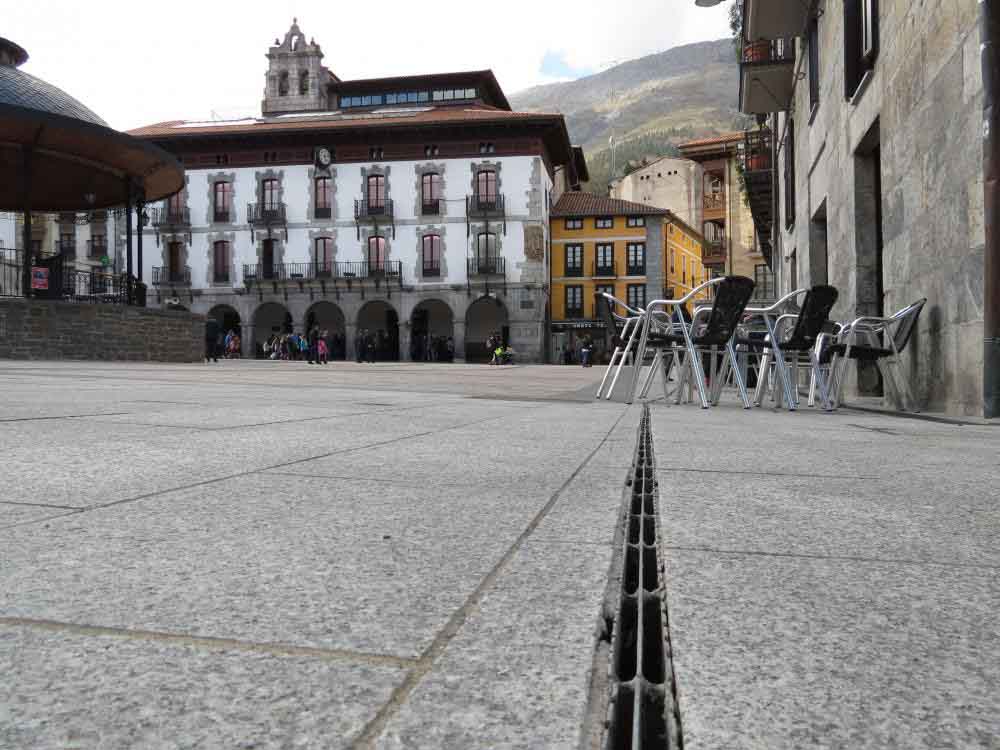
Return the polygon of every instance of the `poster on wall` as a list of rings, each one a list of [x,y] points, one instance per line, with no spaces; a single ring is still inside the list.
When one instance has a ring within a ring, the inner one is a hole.
[[[31,272],[31,288],[34,290],[42,290],[44,291],[49,289],[49,268],[33,266]]]

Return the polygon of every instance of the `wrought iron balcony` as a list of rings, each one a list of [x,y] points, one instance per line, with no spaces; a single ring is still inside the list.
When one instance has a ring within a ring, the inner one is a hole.
[[[318,206],[314,208],[314,218],[319,219],[330,219],[332,216],[332,206]]]
[[[775,279],[773,271],[765,264],[757,264],[754,269],[754,278],[755,284],[753,295],[753,300],[773,300],[777,298],[777,293]]]
[[[185,228],[190,227],[190,210],[186,207],[174,208],[169,207],[165,208],[156,208],[152,209],[152,225],[156,228]]]
[[[799,0],[744,0],[743,9],[743,29],[747,39],[765,39],[790,38],[801,34],[806,25],[810,4]]]
[[[424,265],[422,268],[422,277],[427,278],[437,278],[441,276],[441,270],[440,266],[434,266]]]
[[[603,262],[599,260],[595,260],[594,269],[594,277],[616,277],[615,264],[613,260],[609,262],[607,261]]]
[[[213,284],[225,284],[230,283],[231,277],[229,267],[222,269],[215,269],[213,272]]]
[[[703,265],[708,266],[716,266],[725,264],[727,256],[725,242],[723,238],[718,238],[711,241],[707,240],[703,248],[702,259]]]
[[[230,207],[215,207],[213,211],[213,223],[232,223],[232,211]]]
[[[355,200],[355,220],[367,218],[392,218],[394,214],[393,200],[370,200],[365,198]]]
[[[471,217],[480,217],[501,216],[505,216],[505,196],[501,194],[485,194],[475,193],[467,197],[466,201],[467,207],[467,215]]]
[[[277,226],[281,226],[287,224],[286,213],[286,205],[283,203],[249,203],[247,209],[248,223],[254,226],[262,226],[266,227]]]
[[[770,256],[770,241],[773,217],[773,134],[767,127],[745,132],[740,162],[743,170],[743,180],[749,206],[762,251],[766,256]]]
[[[704,193],[703,209],[707,211],[717,211],[725,209],[725,195],[720,191],[719,193]]]
[[[190,286],[191,282],[191,274],[190,267],[186,266],[178,268],[158,267],[153,267],[152,272],[152,282],[153,286]]]
[[[76,245],[75,240],[58,240],[57,247],[58,253],[64,257],[72,258],[76,256]]]
[[[646,268],[645,263],[641,265],[628,265],[627,268],[626,275],[631,276],[642,276],[646,275]]]
[[[583,267],[582,263],[578,265],[571,265],[567,264],[564,270],[564,277],[583,277]]]
[[[93,237],[87,241],[88,253],[88,257],[94,259],[98,259],[107,255],[107,244],[106,237],[101,236],[99,237]]]
[[[794,64],[795,60],[794,41],[790,39],[776,39],[745,42],[741,61],[740,96],[740,111],[747,114],[766,114],[785,111],[790,107],[795,81]]]
[[[492,256],[484,256],[480,257],[467,258],[467,272],[470,277],[475,276],[482,276],[505,275],[505,258]]]
[[[441,215],[441,199],[423,199],[421,210],[422,215]]]
[[[249,286],[260,281],[302,283],[309,281],[340,280],[348,281],[370,279],[402,279],[402,261],[388,261],[378,264],[371,264],[366,261],[328,261],[317,263],[313,262],[258,264],[244,264],[243,269],[244,282]]]

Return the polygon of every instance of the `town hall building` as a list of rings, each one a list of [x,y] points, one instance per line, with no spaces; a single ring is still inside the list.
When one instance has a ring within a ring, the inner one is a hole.
[[[452,338],[456,357],[475,361],[487,358],[486,341],[493,332],[501,335],[525,362],[544,359],[548,298],[549,213],[560,194],[587,177],[582,151],[571,146],[562,114],[514,113],[491,70],[347,81],[324,68],[322,49],[295,24],[270,48],[261,117],[234,121],[164,122],[130,131],[176,154],[186,168],[186,187],[167,202],[147,207],[143,277],[150,284],[149,305],[180,305],[218,319],[225,328],[241,328],[244,356],[259,356],[271,335],[318,327],[345,336],[348,357],[357,331],[385,332],[394,358],[423,358],[428,340]]]

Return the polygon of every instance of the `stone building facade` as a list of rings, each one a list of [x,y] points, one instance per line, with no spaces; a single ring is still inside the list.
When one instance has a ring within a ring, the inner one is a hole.
[[[314,325],[345,337],[349,357],[357,331],[383,331],[401,359],[425,357],[428,339],[452,338],[457,358],[483,359],[489,334],[500,333],[524,361],[541,361],[546,342],[547,275],[549,211],[562,185],[578,185],[583,153],[570,145],[562,115],[514,113],[490,71],[343,82],[321,66],[321,49],[295,26],[270,50],[262,117],[230,122],[168,122],[131,131],[175,153],[185,165],[187,181],[183,192],[151,210],[151,221],[145,230],[144,278],[151,282],[150,305],[181,305],[219,319],[226,328],[241,327],[244,356],[260,356],[264,342],[274,333],[303,332]],[[313,80],[322,84],[322,99],[313,99]]]
[[[774,263],[782,292],[825,282],[841,291],[834,317],[889,314],[923,297],[928,300],[904,359],[904,371],[923,408],[967,415],[983,414],[984,226],[982,147],[983,88],[976,3],[971,0],[926,0],[920,3],[865,0],[826,0],[809,4],[791,0],[746,0],[744,6],[744,56],[741,73],[741,109],[759,116],[766,124],[746,140],[747,158],[761,178],[752,189],[769,197],[771,206],[762,201],[757,230],[773,243]],[[876,372],[862,367],[851,371],[848,393],[874,394],[880,391]],[[751,153],[762,144],[768,155]]]

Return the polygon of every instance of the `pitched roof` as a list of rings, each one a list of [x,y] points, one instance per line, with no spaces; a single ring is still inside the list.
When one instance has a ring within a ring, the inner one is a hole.
[[[713,137],[688,141],[677,145],[677,147],[682,150],[686,148],[692,148],[735,143],[742,141],[744,136],[743,132],[734,132]]]
[[[228,121],[166,121],[128,131],[132,136],[181,138],[192,136],[293,132],[304,130],[341,130],[374,127],[404,127],[412,125],[499,124],[516,122],[548,124],[557,124],[564,121],[561,114],[512,112],[483,105],[457,106],[426,106],[390,107],[362,112],[329,111],[312,113],[306,112]]]
[[[639,203],[612,198],[584,192],[564,192],[550,213],[552,217],[601,216],[624,215],[666,215],[671,214],[668,210]]]

